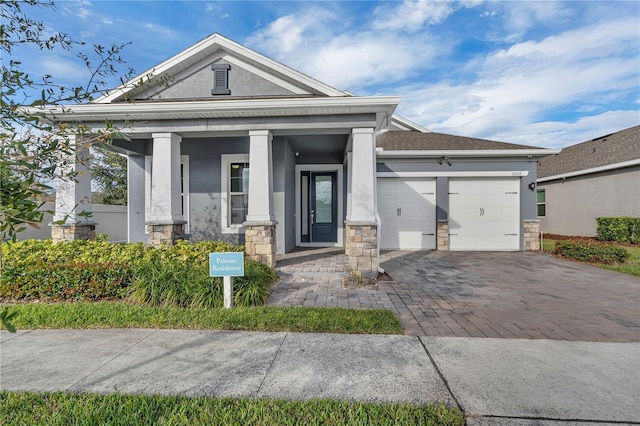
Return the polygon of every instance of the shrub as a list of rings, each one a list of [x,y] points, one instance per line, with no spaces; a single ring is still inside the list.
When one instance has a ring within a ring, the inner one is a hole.
[[[567,257],[587,262],[608,264],[623,263],[629,257],[629,253],[622,247],[611,245],[602,244],[573,240],[556,241],[555,253]]]
[[[222,305],[222,278],[209,278],[208,257],[209,252],[242,251],[243,247],[216,241],[208,241],[191,244],[185,241],[178,241],[176,245],[154,248],[141,243],[131,244],[111,244],[105,241],[79,241],[55,244],[50,240],[42,241],[30,240],[2,245],[3,270],[0,279],[0,297],[27,300],[72,301],[128,298],[132,302],[157,306],[190,307],[209,308]],[[240,306],[253,306],[266,303],[276,276],[275,271],[263,264],[245,259],[245,276],[234,279],[235,303]]]
[[[143,245],[112,245],[103,241],[88,242],[83,241],[61,244],[53,244],[51,240],[42,241],[31,240],[19,242],[2,244],[2,273],[0,277],[0,296],[17,299],[76,300],[97,300],[123,297],[126,293],[126,289],[131,279],[131,258],[144,249]]]
[[[616,242],[637,244],[640,243],[640,218],[636,218],[623,216],[621,217],[603,217],[597,218],[597,239],[603,241],[616,241]]]

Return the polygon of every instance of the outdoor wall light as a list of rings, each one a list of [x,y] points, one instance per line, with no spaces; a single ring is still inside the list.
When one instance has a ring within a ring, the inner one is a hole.
[[[528,188],[532,191],[534,191],[536,187],[536,183],[535,182],[531,182],[528,186]]]
[[[442,165],[444,161],[445,162],[449,165],[447,166],[452,166],[452,164],[449,160],[448,157],[443,156],[438,159],[438,164]]]

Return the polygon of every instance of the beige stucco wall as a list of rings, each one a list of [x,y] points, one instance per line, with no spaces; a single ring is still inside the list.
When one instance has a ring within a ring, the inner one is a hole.
[[[546,217],[541,218],[541,232],[546,233],[577,236],[595,236],[597,227],[596,217],[625,216],[640,217],[640,166],[613,171],[575,177],[554,181],[538,183],[538,189],[545,189],[546,195]]]
[[[89,220],[97,223],[96,232],[109,235],[112,242],[127,241],[127,206],[117,206],[92,204],[93,214]],[[44,219],[39,225],[40,229],[33,228],[28,226],[26,230],[18,234],[18,240],[35,239],[46,239],[51,238],[51,228],[47,225],[52,222],[52,215],[46,213]],[[54,203],[45,203],[41,210],[54,210]]]

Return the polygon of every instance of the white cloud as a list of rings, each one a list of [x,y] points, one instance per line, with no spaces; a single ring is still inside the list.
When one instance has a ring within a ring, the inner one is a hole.
[[[538,42],[527,41],[488,55],[478,70],[475,81],[459,84],[444,82],[422,88],[407,87],[399,112],[433,130],[493,139],[505,139],[511,142],[530,143],[536,139],[517,135],[526,135],[526,129],[533,128],[552,112],[561,116],[565,113],[576,114],[584,106],[595,114],[609,108],[611,104],[638,90],[639,56],[637,41],[637,23],[635,18],[623,18],[603,24],[585,27],[549,37]],[[624,117],[624,122],[630,124],[628,111],[617,112],[616,117]],[[570,123],[558,122],[557,127],[571,127]],[[557,137],[553,143],[569,142]],[[634,120],[639,121],[637,111]]]
[[[412,72],[424,59],[432,54],[433,50],[428,45],[417,51],[415,45],[406,39],[393,36],[388,36],[382,39],[375,33],[359,33],[359,34],[339,36],[322,46],[309,60],[308,71],[322,81],[327,81],[341,88],[350,88],[355,90],[376,84],[388,84],[392,82],[401,80]]]
[[[418,31],[426,25],[432,25],[441,23],[452,13],[457,9],[452,1],[416,0],[404,0],[401,4],[390,7],[386,5],[378,7],[375,11],[377,18],[373,23],[374,28],[378,30],[405,30],[411,32]]]
[[[257,32],[246,41],[248,45],[276,59],[321,81],[340,89],[356,92],[367,91],[375,84],[389,85],[415,73],[418,68],[429,68],[435,51],[435,42],[426,32],[410,38],[402,37],[390,31],[383,34],[351,27],[350,19],[328,10],[315,7],[278,18],[264,29]],[[443,43],[437,46],[443,51],[447,46]]]
[[[561,22],[565,22],[572,17],[575,13],[570,4],[564,2],[546,1],[519,1],[517,2],[498,2],[497,6],[502,7],[504,11],[504,27],[510,33],[507,37],[507,41],[514,41],[518,40],[529,30],[539,25],[551,27]]]
[[[85,8],[79,8],[76,14],[80,19],[85,20],[90,16],[92,15],[92,11],[89,10]]]
[[[146,22],[135,24],[139,27],[144,28],[146,36],[154,40],[160,40],[156,37],[160,37],[172,39],[176,38],[178,33],[172,28],[167,26],[161,25],[156,24],[151,22]]]
[[[106,17],[102,19],[101,22],[106,25],[112,25],[113,23],[113,22],[110,18]]]
[[[86,83],[90,76],[89,72],[85,66],[77,59],[70,59],[60,56],[46,56],[41,59],[35,67],[37,75],[51,75],[55,78],[57,83],[68,85],[71,84],[79,84],[76,82]]]
[[[496,134],[497,138],[520,144],[553,148],[562,148],[622,130],[640,124],[640,119],[637,111],[616,110],[582,118],[574,122],[558,121],[550,121],[531,123],[521,127],[516,137],[512,133]]]
[[[299,49],[307,49],[310,41],[316,40],[321,37],[329,38],[332,34],[331,28],[339,25],[338,17],[328,10],[316,7],[310,7],[298,13],[292,13],[281,17],[272,22],[264,29],[258,31],[248,38],[247,43],[271,53],[280,58]]]

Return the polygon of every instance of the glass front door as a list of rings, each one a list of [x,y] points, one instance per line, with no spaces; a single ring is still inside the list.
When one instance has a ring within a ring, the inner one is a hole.
[[[302,238],[302,242],[337,242],[337,172],[303,172],[301,175],[301,198],[302,204],[301,208],[302,216],[301,220]]]

